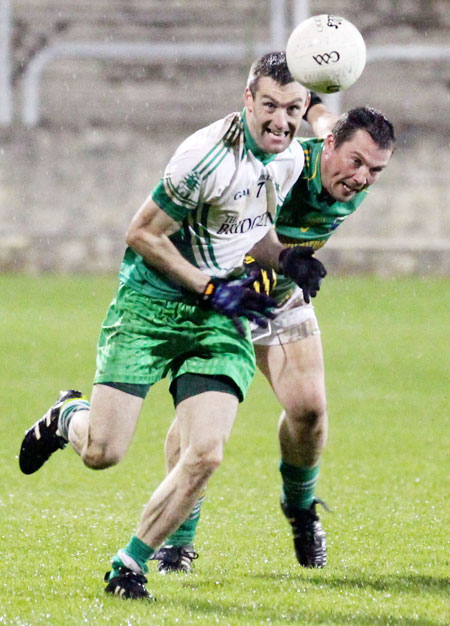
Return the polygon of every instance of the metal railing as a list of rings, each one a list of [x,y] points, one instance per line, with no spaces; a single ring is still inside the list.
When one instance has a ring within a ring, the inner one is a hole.
[[[114,44],[73,42],[53,44],[44,49],[32,59],[24,75],[23,88],[22,122],[25,126],[32,127],[39,123],[40,115],[40,87],[43,71],[52,61],[62,58],[101,59],[142,59],[154,62],[162,60],[175,60],[179,58],[202,60],[206,59],[223,61],[241,59],[259,55],[271,49],[284,49],[285,41],[288,0],[269,0],[270,16],[269,24],[270,34],[268,42],[248,44],[244,42],[235,44],[212,43],[133,43],[119,42]],[[10,42],[11,20],[10,0],[0,0],[0,124],[10,124],[12,120],[12,93],[10,63]],[[297,16],[307,15],[309,10],[309,0],[294,0],[294,8]]]
[[[64,58],[100,60],[144,60],[154,63],[166,60],[175,61],[180,58],[192,60],[237,61],[252,58],[272,49],[284,49],[288,32],[293,28],[287,26],[288,16],[288,0],[268,0],[270,4],[270,36],[268,42],[238,43],[234,44],[214,43],[135,43],[119,42],[115,43],[75,42],[57,43],[46,48],[33,58],[24,74],[23,83],[22,122],[26,127],[34,127],[40,123],[40,88],[44,71],[53,61]],[[10,0],[0,0],[0,124],[9,124],[12,120],[12,97],[9,46],[11,13]],[[405,61],[445,60],[450,58],[450,46],[428,45],[411,46],[397,45],[385,45],[368,48],[367,64],[384,60],[397,61]],[[299,23],[310,15],[310,0],[293,0],[290,25]],[[338,113],[342,110],[342,93],[325,96],[326,104],[334,111]]]
[[[54,60],[60,58],[101,59],[119,59],[123,60],[138,59],[145,59],[154,63],[165,60],[190,59],[208,59],[212,61],[241,60],[259,55],[270,50],[280,48],[277,44],[282,28],[278,23],[272,34],[272,41],[267,43],[257,43],[250,45],[243,43],[230,44],[182,43],[64,43],[52,45],[44,50],[33,59],[26,71],[23,84],[23,104],[22,121],[25,126],[34,128],[40,121],[40,85],[44,69]],[[408,61],[445,60],[450,58],[450,46],[426,45],[419,46],[385,45],[368,48],[367,64],[385,60],[394,61]],[[326,102],[334,112],[342,111],[341,103],[342,94],[338,93],[326,97]]]
[[[162,61],[193,60],[228,61],[235,61],[264,53],[267,48],[264,44],[250,46],[244,43],[229,44],[191,43],[67,43],[55,44],[47,48],[37,55],[29,65],[24,76],[22,121],[25,126],[34,128],[40,121],[40,85],[43,71],[52,61],[62,58],[70,58],[104,60],[145,60],[155,63]]]
[[[367,65],[382,61],[416,61],[420,62],[433,60],[438,61],[442,61],[450,59],[450,45],[438,45],[434,44],[424,45],[386,45],[374,46],[367,49]],[[336,113],[343,111],[341,106],[343,95],[342,91],[334,94],[324,96],[324,100],[331,110]]]

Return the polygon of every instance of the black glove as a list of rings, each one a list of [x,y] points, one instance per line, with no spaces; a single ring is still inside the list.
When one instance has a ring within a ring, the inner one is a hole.
[[[325,268],[319,260],[313,257],[314,252],[313,248],[306,246],[298,246],[290,248],[286,248],[280,253],[279,260],[279,269],[281,273],[295,281],[298,286],[302,289],[305,302],[309,303],[311,297],[315,297],[320,288],[321,280],[326,274]]]
[[[259,294],[250,288],[256,277],[252,275],[243,280],[235,280],[229,281],[217,278],[212,278],[209,282],[200,298],[199,304],[204,308],[209,308],[214,310],[231,318],[240,334],[245,338],[245,330],[239,317],[242,316],[254,322],[261,327],[266,328],[268,324],[267,319],[273,319],[272,309],[276,306],[276,302],[271,298],[263,294]]]

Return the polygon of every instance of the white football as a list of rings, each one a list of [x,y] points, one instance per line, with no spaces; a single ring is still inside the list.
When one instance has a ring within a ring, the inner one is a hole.
[[[332,93],[347,89],[354,84],[363,72],[366,62],[366,48],[364,40],[358,29],[350,22],[343,17],[327,14],[321,14],[309,18],[298,25],[288,39],[286,50],[286,58],[289,69],[294,78],[304,86],[315,91],[323,93]]]

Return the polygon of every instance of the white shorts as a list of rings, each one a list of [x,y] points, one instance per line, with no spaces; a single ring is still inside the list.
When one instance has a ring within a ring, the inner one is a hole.
[[[252,340],[255,345],[275,345],[291,343],[310,336],[320,334],[320,330],[318,324],[313,305],[305,303],[301,289],[297,287],[289,299],[280,307],[275,310],[275,319],[269,321],[268,329],[258,327],[255,323],[251,323],[252,336]]]

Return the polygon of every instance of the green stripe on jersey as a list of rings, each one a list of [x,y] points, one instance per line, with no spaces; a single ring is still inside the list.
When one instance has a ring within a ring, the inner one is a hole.
[[[186,174],[182,181],[180,182],[178,186],[174,185],[171,178],[167,176],[163,180],[166,186],[168,191],[174,199],[186,209],[192,210],[196,208],[197,203],[189,198],[188,196],[180,192],[180,188],[183,189],[184,187],[184,183],[190,179],[191,174]],[[197,184],[197,182],[194,183]]]
[[[235,118],[225,134],[191,170],[191,172],[186,174],[181,182],[176,187],[171,178],[167,176],[160,180],[152,195],[155,202],[167,212],[173,218],[179,220],[184,217],[184,210],[193,211],[197,205],[196,201],[192,200],[183,190],[192,189],[201,184],[216,170],[231,151],[231,140],[236,141],[240,128],[239,118]]]
[[[217,168],[229,152],[229,149],[223,145],[221,140],[221,146],[218,144],[215,148],[217,151],[217,153],[211,155],[211,159],[204,165],[202,169],[198,170],[197,166],[193,169],[197,174],[201,175],[202,179],[207,179],[210,174]]]
[[[205,173],[203,175],[203,178],[206,179],[219,167],[222,162],[226,157],[230,151],[229,148],[223,147],[223,148],[219,153],[216,158],[216,160],[211,162],[210,167],[210,169]],[[220,160],[219,158],[220,155]],[[203,169],[202,172],[203,173]]]
[[[158,206],[164,210],[170,217],[177,221],[182,221],[186,218],[186,214],[194,209],[196,205],[194,204],[190,207],[183,206],[173,201],[173,200],[168,194],[163,180],[160,180],[152,193],[152,198]]]
[[[210,234],[207,225],[208,217],[211,205],[207,204],[204,204],[202,209],[201,216],[201,222],[204,232],[204,238],[210,258],[214,266],[218,269],[222,269],[218,263],[215,256],[214,251],[213,244],[212,246]]]
[[[198,210],[196,210],[191,217],[191,232],[187,228],[187,237],[191,242],[194,237],[197,243],[199,251],[203,261],[208,268],[211,268],[211,265],[208,261],[207,257],[205,253],[206,251],[203,246],[203,239],[200,230],[201,226],[203,231],[204,229],[197,219]]]
[[[219,153],[223,150],[229,151],[235,141],[237,136],[239,135],[240,125],[239,117],[237,115],[232,121],[229,127],[223,136],[209,151],[192,170],[198,172],[201,174],[208,168],[208,166],[214,162],[218,155],[213,156],[215,151],[219,148]],[[206,178],[215,168],[212,169],[204,178]],[[209,160],[204,166],[204,164],[209,158]]]

